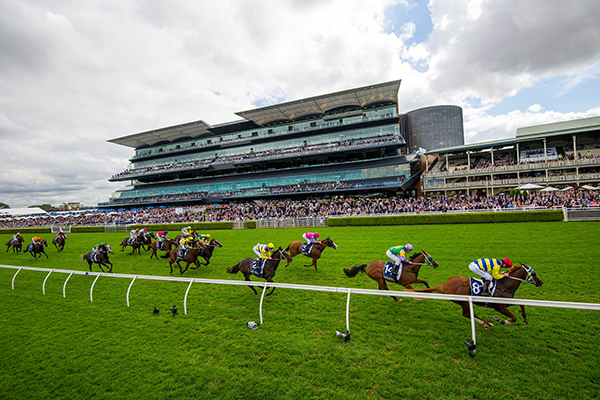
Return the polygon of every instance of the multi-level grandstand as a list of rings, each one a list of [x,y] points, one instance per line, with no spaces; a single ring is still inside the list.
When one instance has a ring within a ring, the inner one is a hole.
[[[114,193],[110,201],[99,206],[132,207],[153,204],[196,204],[272,198],[303,198],[339,195],[359,195],[373,193],[417,195],[420,187],[422,149],[463,145],[462,108],[454,106],[435,106],[400,114],[397,98],[401,80],[397,80],[235,113],[241,120],[212,126],[201,120],[113,139],[109,142],[134,148],[135,152],[127,169],[111,177],[110,181],[129,181],[129,186]]]
[[[543,191],[569,190],[576,185],[589,190],[596,190],[600,181],[600,117],[583,119],[519,128],[514,138],[429,150],[427,160],[433,161],[427,168],[422,177],[423,191],[426,194],[451,196],[456,195],[493,195],[517,188],[536,188]]]

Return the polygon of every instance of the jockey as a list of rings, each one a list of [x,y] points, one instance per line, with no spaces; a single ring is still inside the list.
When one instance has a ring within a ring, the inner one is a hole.
[[[318,237],[319,239],[319,234],[318,232],[310,233],[312,232],[307,232],[303,235],[303,239],[308,243],[314,244],[319,242]]]
[[[40,244],[42,239],[41,237],[34,236],[32,239],[33,244],[36,245]]]
[[[272,250],[274,249],[274,246],[272,242],[267,245],[262,244],[258,243],[253,249],[254,252],[259,258],[264,259],[271,259]]]
[[[201,244],[205,247],[209,244],[211,236],[210,234],[200,234],[198,237],[200,241]]]
[[[192,234],[192,230],[191,226],[187,226],[187,227],[182,228],[181,232],[186,236],[191,236]]]
[[[194,242],[194,238],[193,237],[188,235],[189,236],[183,236],[180,240],[180,247],[185,250],[185,253],[186,255],[190,248],[191,249]]]
[[[57,232],[56,236],[57,238],[61,236],[64,236],[65,238],[67,237],[65,233],[61,230],[59,229]]]
[[[138,235],[139,235],[140,231],[139,229],[132,229],[130,232],[130,238],[134,240],[137,239]]]
[[[20,233],[18,232],[14,235],[13,236],[13,240],[12,244],[13,244],[19,241],[19,239],[22,239],[22,237]]]
[[[478,259],[474,261],[469,265],[469,269],[473,272],[482,277],[483,283],[482,296],[491,296],[490,287],[489,287],[494,279],[503,279],[506,275],[506,271],[501,273],[499,272],[500,268],[512,268],[512,261],[507,258],[501,260],[493,259]]]
[[[167,237],[168,231],[164,230],[166,231],[159,231],[157,234],[159,240],[164,241],[169,239]]]
[[[395,246],[388,249],[386,253],[387,256],[394,261],[396,267],[400,266],[401,263],[412,264],[412,262],[406,259],[405,255],[413,250],[413,246],[411,244],[407,244],[403,246]]]
[[[102,242],[98,244],[97,245],[92,247],[92,251],[95,253],[99,253],[101,250],[104,245],[105,247],[105,243]]]

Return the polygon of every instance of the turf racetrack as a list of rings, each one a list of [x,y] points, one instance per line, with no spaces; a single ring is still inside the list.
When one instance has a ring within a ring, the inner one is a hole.
[[[458,306],[448,301],[405,299],[399,304],[384,296],[352,295],[350,307],[351,342],[345,344],[334,332],[345,329],[346,294],[279,289],[264,301],[264,324],[254,331],[246,327],[247,320],[259,321],[259,298],[248,287],[193,283],[187,301],[188,315],[183,315],[183,299],[188,283],[137,280],[131,288],[129,309],[126,305],[126,295],[131,279],[99,278],[94,288],[94,302],[88,301],[93,276],[73,275],[66,286],[66,298],[61,297],[66,274],[52,273],[46,283],[46,296],[42,295],[42,283],[47,273],[23,270],[17,275],[13,292],[10,283],[16,270],[0,269],[0,399],[84,398],[121,399],[241,398],[414,399],[539,399],[546,398],[579,399],[598,398],[600,391],[600,350],[599,345],[600,313],[596,311],[527,307],[529,324],[495,325],[489,332],[477,323],[478,354],[472,359],[462,341],[471,337],[470,320],[462,317]],[[317,272],[301,265],[311,260],[299,254],[287,269],[280,265],[275,282],[377,289],[376,283],[363,274],[348,279],[341,269],[385,258],[386,248],[408,242],[430,253],[441,266],[435,270],[423,265],[419,277],[436,286],[455,275],[471,275],[467,264],[479,257],[509,258],[531,265],[545,283],[541,288],[522,283],[516,298],[599,303],[600,283],[598,276],[600,223],[523,223],[422,226],[322,228],[318,232],[335,240],[339,250],[325,249]],[[59,254],[51,243],[46,250],[50,259],[0,252],[0,264],[83,270],[88,267],[79,257],[100,241],[109,242],[115,254],[111,256],[115,273],[169,276],[168,260],[149,260],[150,253],[127,255],[117,246],[127,234],[72,234],[68,235],[65,250]],[[302,237],[303,229],[211,231],[224,247],[216,249],[210,266],[186,271],[184,277],[243,280],[243,276],[227,274],[225,269],[254,254],[251,249],[258,242],[285,246]],[[476,306],[475,313],[490,322],[496,312]],[[180,314],[174,317],[168,309],[176,304]],[[151,313],[154,305],[160,309],[158,316]],[[40,235],[50,242],[53,235]],[[3,244],[10,235],[0,235]]]

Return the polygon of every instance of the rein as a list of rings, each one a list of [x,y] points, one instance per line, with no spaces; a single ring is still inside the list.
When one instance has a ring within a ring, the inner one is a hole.
[[[508,275],[504,277],[506,278],[510,278],[510,279],[528,283],[535,284],[535,283],[526,279],[524,279],[513,277],[509,275]],[[522,265],[521,266],[524,270],[529,273],[526,268]]]

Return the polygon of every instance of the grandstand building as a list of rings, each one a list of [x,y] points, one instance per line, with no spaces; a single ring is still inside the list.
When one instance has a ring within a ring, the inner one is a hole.
[[[529,188],[546,191],[566,190],[578,186],[591,190],[597,190],[600,179],[600,117],[588,118],[527,127],[517,129],[515,138],[435,149],[427,152],[427,166],[421,180],[423,193],[427,195],[494,195],[517,188],[525,189]]]
[[[135,152],[127,169],[113,176],[108,180],[128,182],[128,186],[114,193],[110,201],[98,205],[129,207],[160,204],[171,205],[242,201],[275,198],[312,198],[340,195],[390,194],[417,195],[420,187],[422,149],[463,145],[462,108],[454,106],[427,107],[400,115],[397,98],[401,81],[397,80],[235,113],[241,120],[212,126],[201,120],[112,139],[108,142],[133,148]]]

